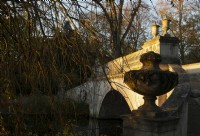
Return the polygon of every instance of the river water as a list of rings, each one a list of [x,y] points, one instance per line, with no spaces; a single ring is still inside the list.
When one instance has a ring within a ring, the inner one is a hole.
[[[76,127],[74,127],[74,130],[75,136],[122,136],[123,131],[122,126],[122,120],[112,119],[98,119],[90,118],[88,122],[89,123],[84,124],[83,126],[82,121],[83,120],[79,120]]]

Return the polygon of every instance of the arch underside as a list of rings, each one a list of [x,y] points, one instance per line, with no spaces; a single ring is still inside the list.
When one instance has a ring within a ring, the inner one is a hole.
[[[100,108],[99,114],[99,118],[110,119],[116,119],[120,118],[121,115],[130,114],[131,112],[131,111],[125,99],[118,91],[112,90],[108,92],[103,100],[103,101]]]

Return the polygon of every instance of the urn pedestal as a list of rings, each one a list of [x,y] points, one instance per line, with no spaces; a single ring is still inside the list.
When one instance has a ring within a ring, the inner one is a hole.
[[[159,96],[165,94],[174,88],[178,83],[178,74],[173,72],[167,71],[163,71],[159,68],[159,64],[161,61],[161,56],[158,54],[151,51],[151,52],[146,53],[141,56],[140,60],[143,64],[143,67],[139,70],[132,70],[126,73],[125,72],[124,80],[125,84],[130,87],[131,90],[135,92],[144,96],[143,98],[144,100],[144,104],[138,108],[138,110],[133,111],[133,114],[135,114],[139,116],[151,117],[152,116],[153,117],[159,114],[163,114],[165,112],[162,109],[155,104],[156,96]]]
[[[159,68],[159,64],[161,61],[161,56],[158,54],[151,51],[146,53],[141,56],[140,60],[143,64],[143,67],[139,70],[133,70],[125,73],[124,80],[125,84],[133,91],[144,96],[144,104],[137,109],[138,110],[133,110],[131,115],[122,116],[123,120],[124,136],[150,136],[154,135],[165,136],[173,136],[172,133],[176,128],[179,118],[175,116],[169,116],[172,110],[164,111],[159,107],[155,103],[156,97],[165,94],[174,88],[178,83],[178,74],[173,72],[167,71],[163,71]]]

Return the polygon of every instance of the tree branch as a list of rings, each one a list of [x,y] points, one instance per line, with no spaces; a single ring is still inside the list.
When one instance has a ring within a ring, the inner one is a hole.
[[[120,42],[123,42],[125,38],[130,30],[132,23],[135,17],[137,12],[138,12],[139,8],[141,5],[141,0],[138,0],[138,3],[136,7],[131,14],[131,18],[129,23],[124,34],[123,35]]]

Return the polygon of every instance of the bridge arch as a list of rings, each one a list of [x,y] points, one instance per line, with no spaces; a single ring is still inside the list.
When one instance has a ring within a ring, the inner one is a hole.
[[[123,76],[119,78],[115,80],[116,79],[110,79],[110,81],[105,80],[100,82],[97,83],[99,84],[92,85],[96,88],[91,90],[95,95],[89,97],[90,117],[102,118],[118,118],[121,116],[119,115],[128,114],[132,112],[130,111],[137,109],[137,107],[141,105],[143,102],[142,96],[136,93],[130,89],[125,84],[123,81]],[[113,107],[115,108],[119,108],[117,109],[113,109]],[[119,110],[119,109],[123,109],[124,110]],[[119,101],[119,103],[116,102]]]
[[[115,118],[120,118],[120,115],[126,114],[130,114],[131,112],[131,111],[128,104],[125,99],[123,95],[118,91],[114,90],[112,90],[107,93],[102,101],[101,106],[99,112],[99,118],[110,118],[108,119]]]

